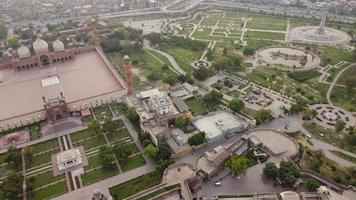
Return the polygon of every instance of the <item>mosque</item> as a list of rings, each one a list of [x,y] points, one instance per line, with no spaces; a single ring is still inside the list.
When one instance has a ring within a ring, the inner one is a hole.
[[[11,129],[42,121],[47,121],[49,125],[42,127],[42,134],[53,133],[53,124],[60,119],[67,118],[73,119],[73,114],[78,113],[89,108],[119,100],[127,94],[126,84],[116,70],[115,67],[105,55],[100,47],[96,33],[96,29],[93,30],[95,45],[90,45],[66,48],[63,42],[57,39],[50,45],[44,40],[38,37],[32,44],[33,51],[23,45],[7,57],[6,61],[0,64],[0,131]]]
[[[11,58],[8,59],[8,62],[0,64],[0,69],[9,68],[20,71],[30,69],[35,67],[39,67],[48,66],[52,64],[68,61],[74,59],[76,55],[93,50],[93,47],[82,47],[72,48],[66,49],[64,43],[57,39],[52,44],[52,51],[49,50],[49,44],[42,39],[38,38],[32,43],[34,54],[32,54],[28,47],[23,45],[18,48],[16,52],[12,53]]]

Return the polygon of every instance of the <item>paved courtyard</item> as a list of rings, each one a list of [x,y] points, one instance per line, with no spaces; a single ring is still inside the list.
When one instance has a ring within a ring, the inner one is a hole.
[[[3,81],[0,85],[0,111],[0,121],[24,114],[38,111],[43,109],[43,103],[42,96],[49,97],[57,97],[62,91],[66,99],[67,102],[74,102],[101,95],[117,91],[124,89],[111,73],[106,65],[95,51],[91,52],[78,55],[71,61],[63,63],[51,65],[46,68],[35,68],[28,70],[19,72],[15,72],[11,69],[2,70],[3,76]],[[42,80],[50,77],[58,77],[59,82],[60,83],[43,87]]]

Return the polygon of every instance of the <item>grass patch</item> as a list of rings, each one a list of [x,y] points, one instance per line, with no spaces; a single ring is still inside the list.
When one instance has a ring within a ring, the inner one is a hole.
[[[334,86],[332,91],[331,94],[331,101],[336,105],[345,109],[345,110],[352,111],[352,112],[356,111],[356,87],[353,88],[353,92],[349,93],[345,87],[335,86]]]
[[[146,163],[144,159],[141,155],[136,155],[138,156],[134,156],[129,158],[125,160],[120,162],[120,165],[123,171],[125,172],[139,167],[144,165]]]
[[[110,188],[110,192],[112,196],[115,200],[120,200],[126,198],[146,189],[150,188],[161,183],[161,181],[162,175],[158,172],[156,171],[149,174],[136,178],[132,180]]]
[[[200,102],[196,99],[195,98],[191,98],[185,101],[185,102],[188,106],[190,111],[191,111],[193,115],[202,115],[209,112],[213,111],[213,109],[204,104]]]
[[[294,79],[300,82],[303,82],[309,79],[315,78],[320,76],[321,74],[315,69],[311,70],[303,71],[299,71],[288,73],[288,75],[289,77]]]
[[[65,180],[64,182],[58,183],[48,187],[38,190],[33,193],[33,196],[29,196],[28,198],[32,200],[39,200],[50,199],[65,193],[67,192],[67,188]]]
[[[88,185],[99,181],[110,177],[115,175],[119,173],[118,172],[115,168],[115,170],[107,170],[103,168],[101,168],[89,172],[85,172],[82,176],[82,178],[84,185]]]
[[[333,150],[329,151],[339,157],[349,161],[355,164],[356,164],[356,158],[343,153],[344,152],[342,152],[335,150]]]
[[[64,177],[63,175],[54,177],[52,171],[50,171],[34,176],[30,178],[33,179],[33,184],[34,188],[37,188],[44,185],[64,179]]]

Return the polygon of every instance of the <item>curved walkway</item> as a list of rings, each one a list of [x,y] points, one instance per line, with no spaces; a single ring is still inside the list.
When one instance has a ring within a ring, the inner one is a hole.
[[[284,131],[285,130],[285,126],[288,125],[288,129],[285,131],[289,131],[291,132],[300,130],[304,135],[313,135],[307,131],[303,126],[303,120],[300,118],[296,116],[289,116],[287,117],[278,119],[270,121],[270,122],[263,125],[262,127],[265,128],[270,128],[272,129]],[[313,137],[309,140],[312,142],[314,148],[318,150],[321,150],[327,158],[343,165],[347,167],[351,167],[356,165],[355,164],[349,161],[339,157],[329,151],[336,150],[353,157],[356,158],[356,154],[351,152],[346,151],[338,147],[329,144]]]
[[[330,98],[332,90],[334,86],[339,78],[343,73],[344,72],[351,67],[356,66],[356,64],[352,64],[350,65],[347,67],[346,67],[339,72],[334,79],[329,88],[327,92],[327,95],[326,96],[328,104],[333,105],[333,104]]]
[[[148,41],[144,41],[143,44],[144,42],[144,48],[147,48],[145,49],[150,50],[160,54],[168,59],[176,71],[181,74],[186,75],[186,73],[178,64],[173,57],[165,52],[162,51],[157,49],[153,48],[150,46]]]

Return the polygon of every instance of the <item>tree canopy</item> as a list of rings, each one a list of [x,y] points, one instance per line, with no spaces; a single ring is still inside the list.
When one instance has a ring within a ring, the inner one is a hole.
[[[226,162],[226,166],[230,168],[231,172],[235,175],[244,175],[249,167],[249,159],[247,157],[243,156],[233,156]]]
[[[24,177],[23,176],[21,173],[15,173],[10,175],[6,178],[5,178],[1,185],[1,189],[6,199],[18,199],[17,196],[21,194],[22,194],[23,189],[22,186]]]
[[[339,120],[336,121],[335,126],[335,130],[338,132],[342,131],[345,127],[346,123],[343,121],[339,119]]]
[[[10,146],[12,147],[9,147],[8,152],[7,150],[5,161],[11,166],[17,169],[21,169],[22,164],[22,160],[21,151],[15,147],[14,146]]]
[[[264,170],[263,168],[263,173],[266,178],[269,179],[274,179],[278,177],[278,170],[277,166],[273,163],[266,163]]]
[[[194,78],[195,78],[200,81],[203,81],[207,79],[208,77],[208,73],[209,73],[207,69],[203,67],[202,68],[196,69],[193,71],[193,74]]]
[[[107,145],[104,145],[100,147],[99,152],[100,161],[104,168],[108,170],[110,170],[114,168],[115,166],[114,162],[115,160],[115,155],[113,153],[113,149],[112,147]]]
[[[243,101],[237,98],[234,98],[233,100],[229,102],[228,106],[231,110],[235,112],[239,112],[243,109],[245,105]]]
[[[316,180],[312,178],[308,178],[306,181],[306,185],[309,191],[315,191],[320,187],[320,183]]]
[[[292,186],[296,181],[299,176],[299,170],[297,166],[293,163],[289,161],[282,161],[280,164],[279,173],[279,177],[283,184],[290,186]]]
[[[250,56],[255,54],[255,49],[250,47],[245,47],[243,50],[243,54],[246,56]]]
[[[255,117],[257,124],[260,124],[268,120],[272,119],[272,117],[271,110],[267,109],[262,109],[258,111],[257,112]]]
[[[188,138],[188,144],[192,146],[196,146],[204,143],[205,141],[206,143],[206,136],[205,132],[201,132],[197,133],[193,135]]]
[[[221,101],[223,97],[223,94],[217,91],[213,90],[210,93],[206,94],[203,98],[204,101],[209,104],[214,106],[219,104]]]
[[[144,150],[145,154],[149,155],[151,158],[155,159],[159,150],[159,149],[152,144],[148,144],[150,145],[146,146]]]
[[[20,47],[20,44],[18,40],[14,37],[11,38],[10,37],[7,41],[8,45],[9,48],[16,49]]]

